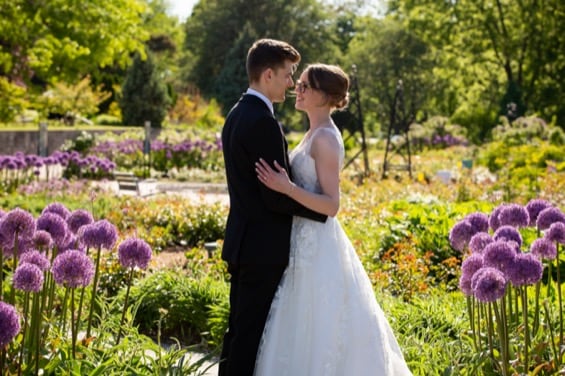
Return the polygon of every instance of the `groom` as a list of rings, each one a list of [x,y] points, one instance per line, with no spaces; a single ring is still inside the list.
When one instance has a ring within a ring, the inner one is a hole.
[[[284,102],[286,90],[294,86],[292,76],[300,59],[298,51],[286,42],[270,39],[259,39],[248,51],[246,67],[250,86],[227,116],[222,132],[223,151],[230,202],[230,207],[221,257],[227,262],[230,275],[230,304],[229,327],[225,335],[219,368],[219,376],[253,376],[257,351],[272,300],[288,262],[292,216],[297,215],[323,222],[327,216],[311,211],[284,195],[268,189],[258,181],[255,170],[255,162],[262,158],[268,161],[277,161],[290,172],[287,151],[287,144],[279,124],[274,116],[273,103]]]

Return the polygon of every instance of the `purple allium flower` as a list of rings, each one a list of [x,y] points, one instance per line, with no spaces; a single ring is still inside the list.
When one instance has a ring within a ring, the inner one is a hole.
[[[525,207],[517,204],[508,204],[503,207],[499,213],[498,216],[500,226],[506,225],[516,227],[527,227],[530,221],[528,212]]]
[[[44,230],[50,233],[51,236],[56,245],[59,246],[63,244],[67,235],[68,227],[66,221],[59,215],[51,212],[47,212],[40,215],[37,220],[37,226],[38,230]]]
[[[71,231],[76,234],[81,226],[93,223],[94,221],[92,214],[88,210],[78,209],[73,211],[67,219],[67,223]]]
[[[49,213],[53,213],[58,215],[65,220],[69,217],[70,213],[70,211],[66,206],[61,203],[55,202],[48,204],[44,209],[43,209],[41,214]]]
[[[501,212],[507,205],[508,204],[502,204],[500,205],[494,209],[489,217],[489,227],[494,231],[496,231],[501,224],[500,221],[499,216]]]
[[[4,302],[0,301],[0,348],[3,348],[10,343],[19,332],[20,330],[20,323],[19,317],[15,308],[11,305]]]
[[[530,219],[529,226],[534,227],[536,224],[537,219],[540,212],[545,209],[552,206],[550,203],[542,199],[533,199],[528,202],[526,206],[526,210],[528,211],[529,217]]]
[[[33,244],[29,238],[22,238],[18,237],[17,244],[18,253],[17,257],[24,253],[28,251]],[[6,242],[3,249],[5,257],[10,257],[14,256],[15,249],[16,243],[13,238],[7,245]]]
[[[79,239],[86,247],[112,249],[116,242],[118,236],[116,227],[107,220],[100,220],[81,227],[78,234]]]
[[[565,223],[561,222],[555,222],[550,225],[550,226],[546,233],[545,232],[545,237],[549,240],[556,243],[565,244]]]
[[[118,248],[118,255],[120,264],[125,268],[136,267],[143,269],[147,268],[147,267],[152,255],[151,247],[143,240],[138,238],[130,238],[123,241]]]
[[[558,208],[554,207],[549,207],[544,209],[540,212],[536,221],[537,228],[540,230],[545,230],[549,228],[551,224],[557,222],[561,222],[565,223],[565,215]]]
[[[468,215],[464,218],[465,220],[469,221],[473,228],[475,232],[487,232],[489,227],[488,220],[488,216],[485,214],[480,212],[476,212]]]
[[[463,293],[469,296],[474,295],[471,287],[471,282],[472,278],[476,271],[483,267],[483,260],[481,254],[475,253],[466,258],[463,262],[461,267],[462,273],[459,282],[459,286]]]
[[[491,243],[494,241],[492,237],[486,232],[479,232],[477,233],[471,237],[469,244],[469,249],[474,253],[481,253],[486,245]]]
[[[483,256],[484,266],[496,268],[502,272],[507,273],[508,269],[513,266],[514,259],[518,253],[515,248],[510,242],[502,241],[496,241],[487,245],[486,245],[482,254]]]
[[[509,268],[508,275],[509,279],[515,287],[516,286],[529,285],[537,283],[542,278],[543,270],[543,266],[540,260],[534,254],[525,254],[521,253],[516,256],[513,267]]]
[[[20,290],[27,292],[38,292],[42,289],[44,278],[43,273],[37,265],[23,262],[16,269],[13,276],[13,283],[14,287]]]
[[[32,242],[35,247],[42,250],[49,250],[53,245],[53,240],[50,233],[44,230],[37,230],[34,234],[32,238]]]
[[[470,222],[464,219],[453,226],[450,232],[449,236],[449,240],[452,247],[456,250],[463,252],[467,246],[471,238],[477,231],[475,230]]]
[[[0,218],[2,218],[6,213],[4,210],[0,209]]]
[[[483,267],[474,274],[471,283],[474,295],[480,302],[492,302],[504,297],[506,286],[506,280],[504,274],[498,269],[490,267]]]
[[[0,231],[3,235],[5,242],[13,242],[16,234],[18,234],[18,238],[22,238],[26,239],[31,238],[36,228],[36,223],[32,215],[28,212],[19,208],[15,208],[4,215],[0,223]]]
[[[522,237],[519,231],[514,227],[510,225],[502,225],[497,229],[493,235],[494,241],[513,241],[517,243],[517,248],[521,247],[523,243]]]
[[[50,263],[45,253],[40,252],[37,250],[32,250],[23,254],[22,254],[19,260],[20,264],[26,263],[30,263],[38,266],[41,271],[45,271],[49,269]]]
[[[91,283],[94,273],[94,266],[92,260],[85,254],[77,250],[69,250],[58,255],[53,262],[51,270],[53,274],[54,279],[57,284],[72,288],[75,288],[80,286],[84,287]]]
[[[530,252],[538,258],[543,259],[554,260],[557,255],[557,251],[556,244],[546,238],[537,238],[532,244],[530,248]]]

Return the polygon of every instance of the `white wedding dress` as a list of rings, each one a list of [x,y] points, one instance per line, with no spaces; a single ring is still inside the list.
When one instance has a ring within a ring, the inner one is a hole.
[[[325,223],[321,223],[294,216],[291,239],[290,261],[274,299],[260,345],[254,376],[396,376],[411,375],[394,335],[384,314],[377,302],[369,279],[352,245],[337,219],[329,217]],[[311,142],[318,132],[333,132],[340,142],[340,160],[343,165],[343,141],[336,126],[332,128],[318,128],[309,139],[304,139],[290,155],[291,165],[295,183],[310,191],[320,192],[314,162],[309,153]]]

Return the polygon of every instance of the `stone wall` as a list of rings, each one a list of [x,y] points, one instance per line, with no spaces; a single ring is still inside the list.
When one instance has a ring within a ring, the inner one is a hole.
[[[0,155],[11,155],[16,152],[20,151],[26,154],[40,154],[39,147],[39,140],[40,134],[39,130],[19,131],[4,131],[0,130]],[[63,143],[67,140],[75,140],[82,132],[78,130],[49,130],[47,134],[47,151],[46,155],[49,155],[60,148]],[[152,129],[152,138],[156,137],[158,133],[158,129]],[[88,131],[89,133],[98,134],[106,133],[108,131]],[[123,131],[115,131],[115,133],[120,133]]]

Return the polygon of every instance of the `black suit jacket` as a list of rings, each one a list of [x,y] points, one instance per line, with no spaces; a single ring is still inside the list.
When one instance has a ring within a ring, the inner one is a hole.
[[[311,211],[285,195],[269,189],[258,180],[255,169],[255,162],[262,158],[272,165],[275,160],[290,173],[286,141],[278,123],[266,104],[256,96],[245,93],[229,113],[222,131],[223,151],[230,202],[230,206],[222,252],[222,258],[231,264],[287,264],[289,256],[290,236],[293,214],[323,222],[327,216]]]

